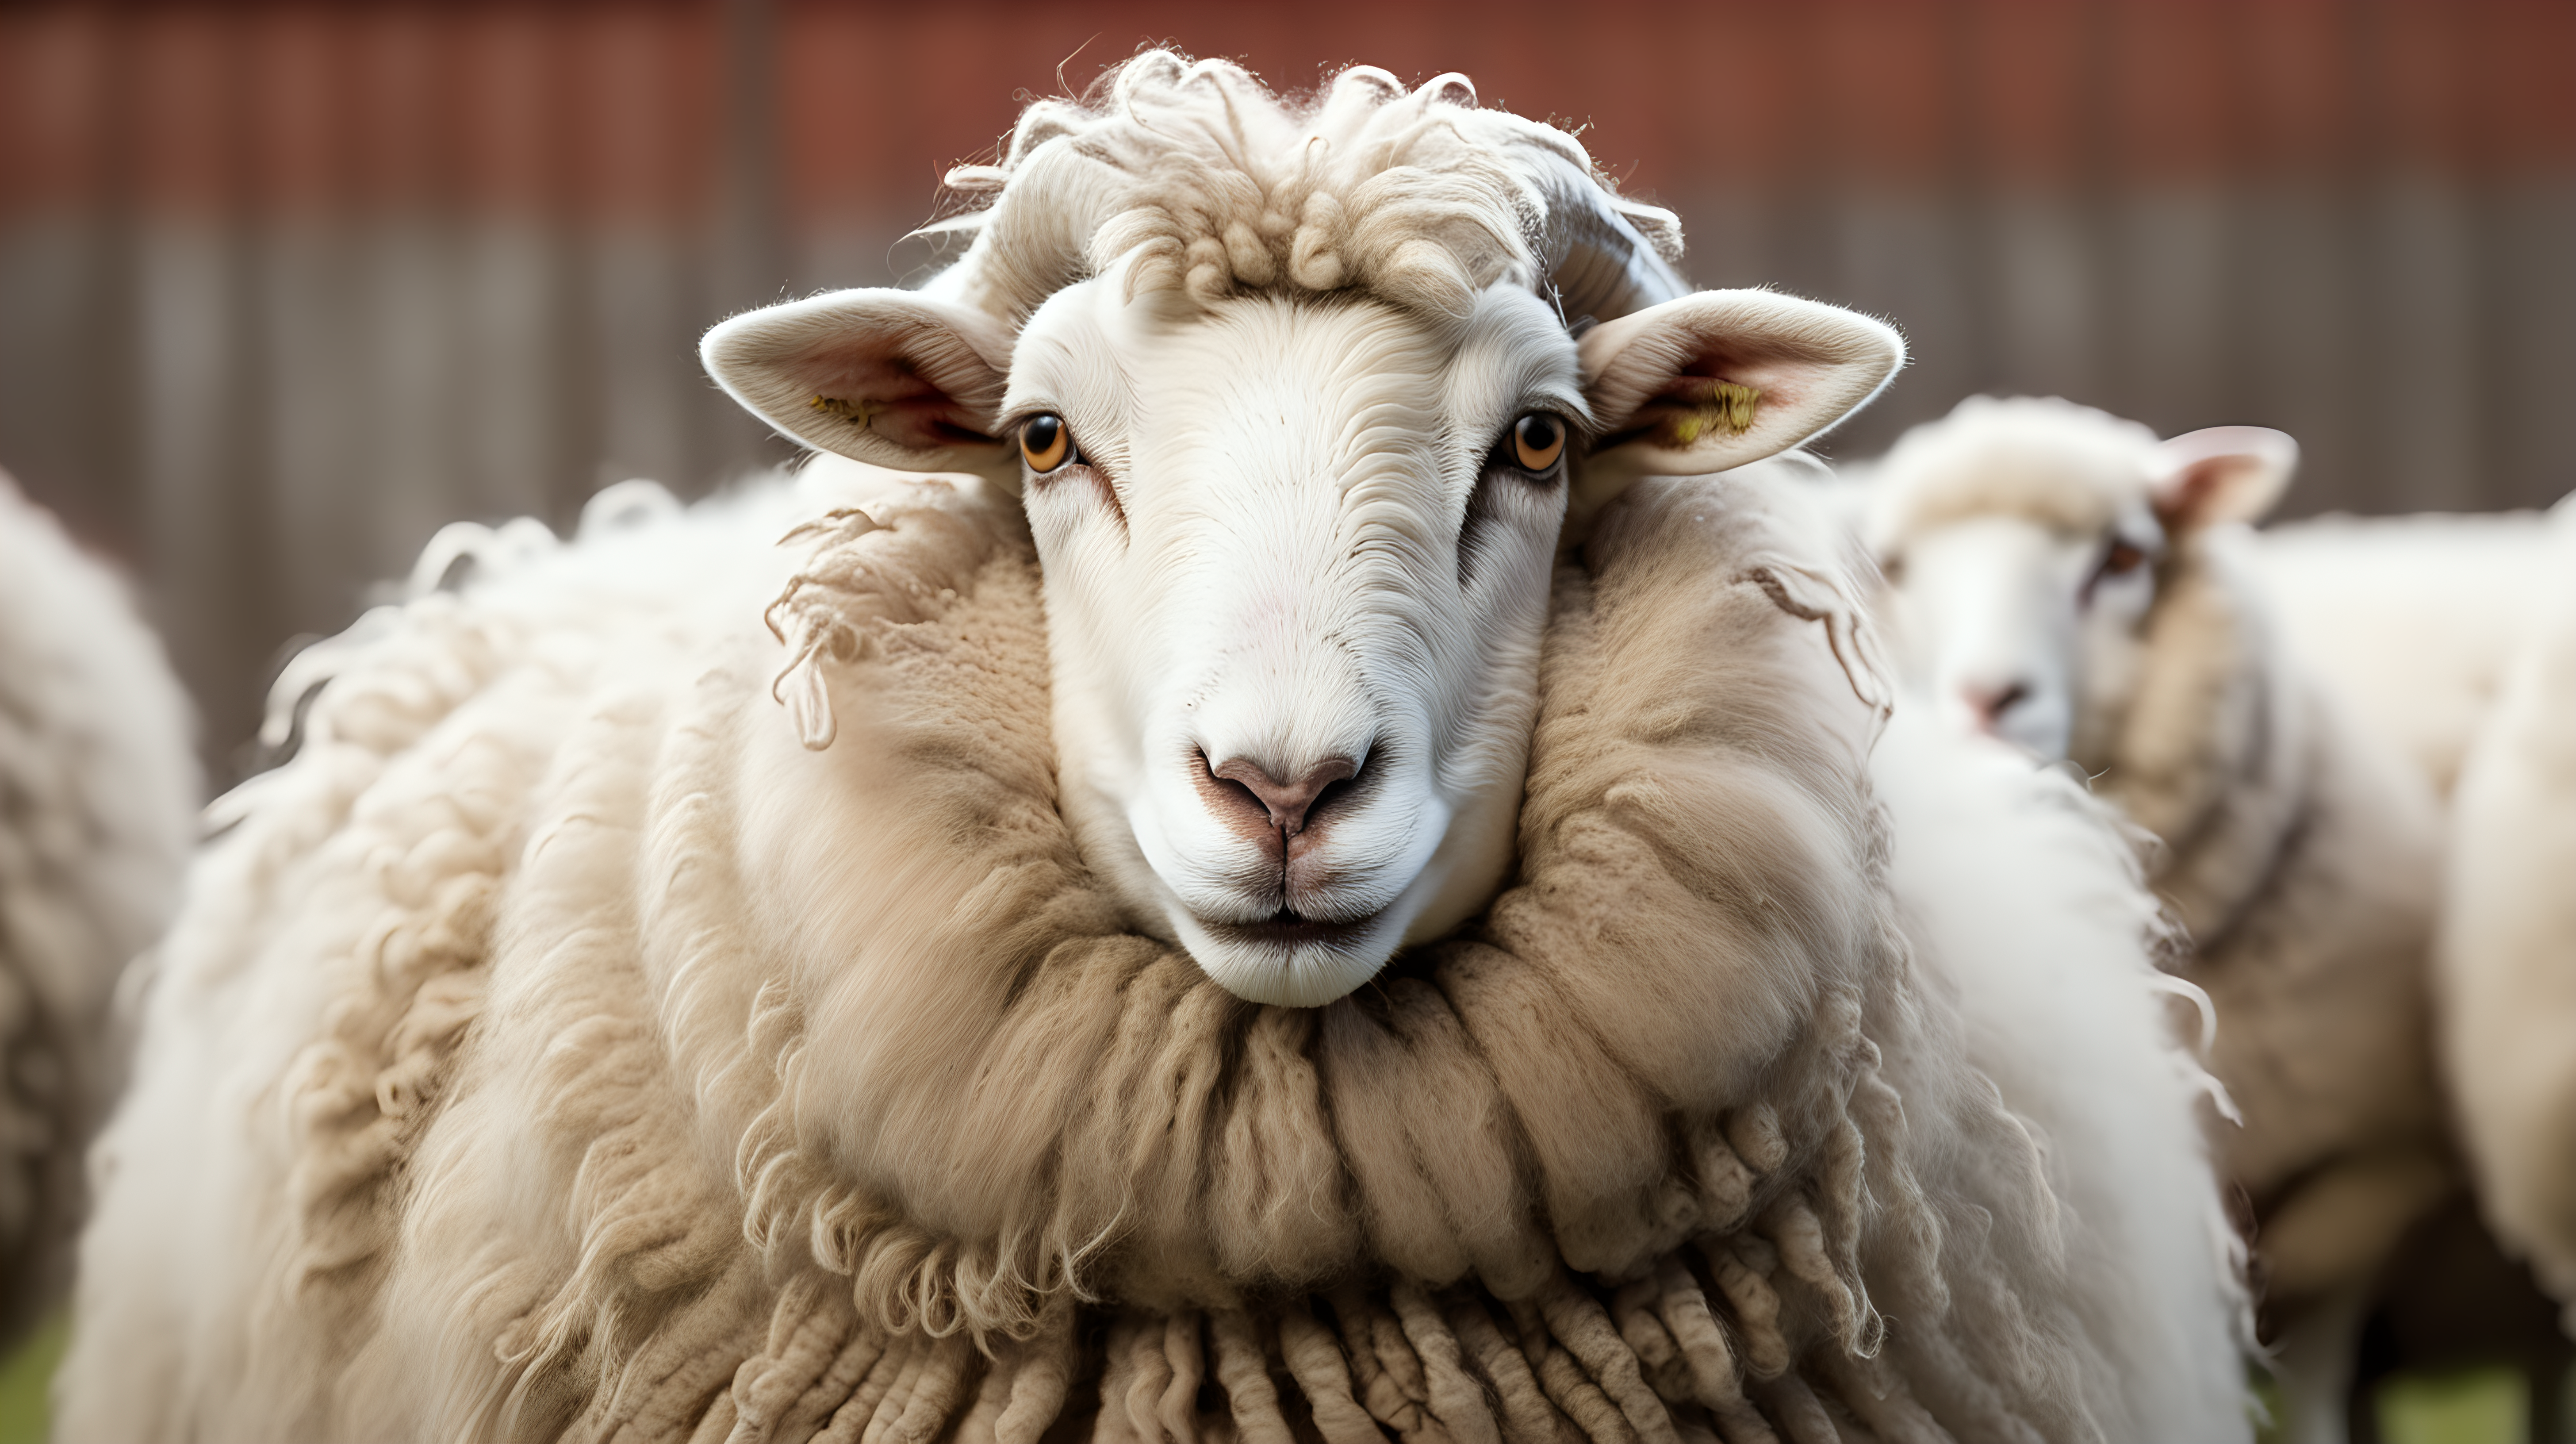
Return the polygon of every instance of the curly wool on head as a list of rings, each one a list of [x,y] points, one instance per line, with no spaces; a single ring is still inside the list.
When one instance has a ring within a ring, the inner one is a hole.
[[[987,203],[926,229],[975,238],[948,281],[986,311],[1022,318],[1065,285],[1127,265],[1130,295],[1168,291],[1204,307],[1244,289],[1290,288],[1320,293],[1352,287],[1431,314],[1462,315],[1475,293],[1503,281],[1539,290],[1553,273],[1569,320],[1592,311],[1587,302],[1640,271],[1680,293],[1681,228],[1670,212],[1620,198],[1572,134],[1502,111],[1482,108],[1466,76],[1445,74],[1411,91],[1378,67],[1348,67],[1310,98],[1282,97],[1238,65],[1153,49],[1108,72],[1084,100],[1039,100],[1024,110],[998,164],[953,168],[946,183]],[[1570,252],[1601,249],[1593,264],[1563,267]]]

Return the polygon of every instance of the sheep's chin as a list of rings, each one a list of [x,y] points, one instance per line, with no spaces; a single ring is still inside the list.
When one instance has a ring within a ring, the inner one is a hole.
[[[1346,996],[1376,975],[1402,942],[1405,918],[1396,907],[1357,922],[1335,926],[1305,924],[1284,928],[1211,923],[1177,908],[1169,915],[1185,949],[1212,980],[1246,1002],[1291,1007],[1320,1007]]]

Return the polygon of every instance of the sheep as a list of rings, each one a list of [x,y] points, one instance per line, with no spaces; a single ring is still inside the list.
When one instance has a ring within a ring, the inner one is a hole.
[[[2435,965],[2443,1058],[2486,1220],[2508,1248],[2525,1257],[2576,1323],[2576,1202],[2571,1202],[2569,1105],[2576,1095],[2567,1058],[2576,940],[2567,881],[2576,852],[2576,773],[2569,764],[2576,737],[2576,593],[2568,564],[2576,537],[2576,510],[2563,502],[2551,518],[2556,576],[2536,606],[2499,698],[2468,752],[2457,791]]]
[[[2471,742],[2494,704],[2529,617],[2545,610],[2558,559],[2540,514],[2518,512],[2368,517],[2333,515],[2266,527],[2257,534],[2251,560],[2289,644],[2317,675],[2410,757],[2447,804]]]
[[[1147,52],[1082,101],[1030,105],[998,165],[952,176],[985,196],[962,259],[919,291],[844,291],[732,318],[703,347],[725,389],[822,456],[796,476],[683,511],[648,491],[603,496],[568,546],[529,528],[456,532],[422,559],[410,598],[304,655],[279,683],[274,726],[309,692],[294,760],[231,795],[153,986],[142,1073],[107,1137],[61,1400],[62,1437],[920,1439],[1570,1440],[2248,1439],[2227,1231],[2149,950],[2157,919],[2125,842],[2078,792],[1889,712],[1848,546],[1786,451],[1874,394],[1902,358],[1890,328],[1773,292],[1686,292],[1672,217],[1615,196],[1571,136],[1478,105],[1468,82],[1346,70],[1310,103],[1282,101],[1237,67]]]
[[[81,1155],[116,1080],[110,1004],[127,961],[156,938],[176,903],[180,876],[194,833],[198,782],[188,706],[159,646],[116,576],[80,552],[54,519],[0,474],[0,1340],[13,1340],[66,1289],[82,1201]]]
[[[2374,1274],[2406,1229],[2456,1188],[2429,1048],[2425,970],[2438,868],[2438,814],[2428,786],[2387,741],[2317,684],[2280,632],[2249,558],[2249,524],[2270,508],[2295,467],[2296,445],[2278,432],[2229,426],[2158,441],[2145,427],[2057,399],[1979,397],[1906,434],[1870,472],[1863,516],[1908,682],[1955,727],[2007,739],[2041,759],[2072,762],[2130,819],[2162,842],[2153,875],[2193,942],[2181,975],[2209,993],[2218,1020],[2211,1066],[2242,1116],[2219,1136],[2220,1162],[2245,1194],[2267,1309],[2288,1325],[2279,1362],[2294,1438],[2339,1439],[2353,1349]]]

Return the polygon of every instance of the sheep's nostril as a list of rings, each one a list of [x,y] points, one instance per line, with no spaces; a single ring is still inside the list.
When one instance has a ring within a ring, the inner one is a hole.
[[[2000,686],[1963,685],[1959,690],[1961,698],[1969,707],[1985,730],[1993,731],[2006,713],[2030,699],[2032,692],[2027,682],[2016,680]]]
[[[1360,766],[1351,758],[1334,756],[1311,765],[1291,780],[1282,781],[1253,759],[1237,757],[1210,769],[1213,776],[1248,790],[1266,811],[1268,824],[1287,837],[1301,832],[1316,801],[1330,785],[1356,776]]]
[[[1212,764],[1203,750],[1194,754],[1194,780],[1203,803],[1214,817],[1234,831],[1284,850],[1286,840],[1302,833],[1341,786],[1358,776],[1360,763],[1348,757],[1332,756],[1302,769],[1292,779],[1282,780],[1259,762],[1243,756]]]

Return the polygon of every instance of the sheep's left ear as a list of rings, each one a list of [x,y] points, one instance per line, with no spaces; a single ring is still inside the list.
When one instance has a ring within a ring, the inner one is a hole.
[[[992,434],[1016,337],[1011,325],[971,306],[897,289],[852,289],[773,306],[729,318],[708,331],[700,351],[706,370],[733,398],[793,439],[861,461],[907,471],[963,471],[982,475],[1016,491],[1021,476],[1016,448]]]
[[[2169,534],[2178,534],[2218,524],[2259,520],[2278,502],[2297,466],[2300,451],[2294,439],[2281,431],[2249,426],[2223,426],[2194,431],[2165,440],[2156,448],[2159,474],[2149,493],[2155,512]]]
[[[1762,289],[1700,292],[1602,324],[1583,336],[1578,349],[1589,405],[1604,429],[1573,502],[1577,513],[1598,509],[1641,475],[1699,475],[1739,466],[1793,447],[1871,400],[1904,362],[1904,341],[1892,327],[1846,310]]]

